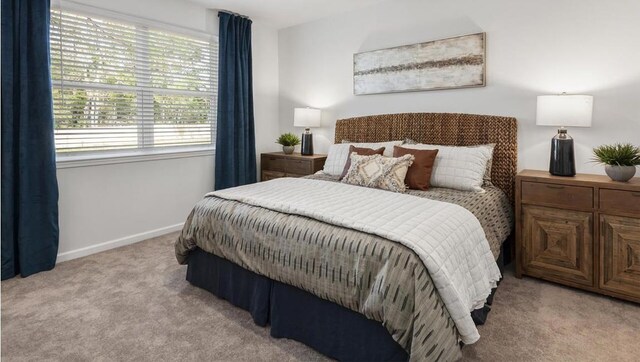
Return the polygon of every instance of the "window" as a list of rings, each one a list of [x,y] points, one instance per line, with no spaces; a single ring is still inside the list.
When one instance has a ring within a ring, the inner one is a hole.
[[[187,36],[152,28],[148,26],[86,15],[69,11],[54,9],[51,14],[50,38],[56,149],[58,155],[87,155],[126,150],[146,153],[162,148],[194,146],[211,148],[215,140],[215,125],[217,93],[217,40]]]

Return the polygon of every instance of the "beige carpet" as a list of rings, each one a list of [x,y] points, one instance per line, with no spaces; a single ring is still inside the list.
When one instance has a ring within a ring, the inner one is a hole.
[[[64,360],[69,361],[92,360],[181,360],[308,361],[325,360],[323,356],[295,341],[270,338],[267,328],[256,327],[247,313],[185,282],[186,267],[177,265],[173,256],[173,243],[176,233],[60,264],[52,271],[38,274],[24,279],[16,278],[2,283],[2,361]],[[465,347],[463,352],[465,360],[505,361],[640,361],[640,306],[527,278],[518,281],[508,272],[497,293],[488,323],[480,328],[481,339],[477,344]]]

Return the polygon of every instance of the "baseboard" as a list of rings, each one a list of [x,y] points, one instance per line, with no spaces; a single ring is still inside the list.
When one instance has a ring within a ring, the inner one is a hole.
[[[184,223],[182,223],[173,225],[145,232],[124,237],[90,246],[61,253],[57,255],[57,263],[66,261],[86,256],[100,252],[131,244],[173,232],[181,230]]]

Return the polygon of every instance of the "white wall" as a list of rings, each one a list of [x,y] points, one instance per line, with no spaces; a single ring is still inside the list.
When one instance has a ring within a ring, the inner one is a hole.
[[[194,204],[208,191],[212,189],[214,156],[207,156],[84,167],[58,169],[59,193],[60,233],[59,261],[84,255],[156,236],[179,229]]]
[[[279,98],[278,53],[278,34],[276,30],[254,19],[252,37],[254,107],[255,117],[256,149],[258,156],[258,171],[260,167],[260,153],[277,151],[282,149],[274,142],[279,134],[279,109],[278,102]]]
[[[578,172],[602,173],[602,167],[589,162],[591,148],[602,143],[627,141],[640,145],[640,48],[637,44],[640,36],[640,2],[633,0],[549,0],[527,1],[495,0],[397,0],[383,2],[364,9],[285,29],[279,31],[280,130],[292,131],[293,107],[309,106],[323,108],[323,128],[314,130],[316,150],[323,152],[332,141],[335,119],[353,116],[402,112],[458,112],[515,116],[519,122],[519,168],[547,169],[550,142],[556,131],[553,127],[535,127],[536,95],[564,92],[594,95],[593,127],[585,129],[570,129],[569,133],[575,138]],[[352,58],[354,53],[478,32],[487,32],[487,87],[477,88],[378,95],[353,96],[352,88]]]
[[[214,155],[192,157],[61,169],[58,170],[60,227],[59,261],[66,260],[137,241],[179,229],[195,203],[207,192],[213,190],[214,168]],[[275,139],[278,132],[278,89],[277,30],[255,22],[253,26],[254,86],[254,103],[258,153],[275,149],[267,140]],[[81,0],[82,4],[213,34],[218,32],[217,12],[187,1],[175,0]],[[53,0],[54,7],[60,3]],[[71,3],[63,0],[62,5]]]

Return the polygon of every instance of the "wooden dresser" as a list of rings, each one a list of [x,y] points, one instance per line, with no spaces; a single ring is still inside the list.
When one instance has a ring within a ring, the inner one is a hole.
[[[627,183],[613,182],[607,176],[582,174],[572,177],[556,177],[545,171],[524,170],[516,176],[516,277],[527,275],[640,303],[640,178],[635,178]]]
[[[295,153],[288,155],[281,152],[275,152],[273,153],[265,153],[261,154],[261,181],[265,181],[282,177],[300,177],[312,174],[323,169],[326,159],[326,155],[322,154],[315,154],[311,156],[304,156],[299,153]]]

